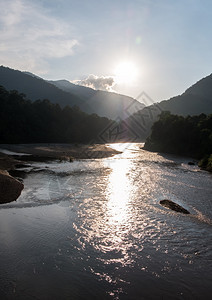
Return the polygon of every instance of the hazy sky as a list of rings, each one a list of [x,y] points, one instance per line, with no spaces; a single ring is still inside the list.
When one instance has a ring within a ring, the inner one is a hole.
[[[98,88],[112,90],[135,97],[144,90],[156,102],[181,93],[189,86],[212,72],[212,0],[96,0],[0,0],[0,64],[16,69],[30,71],[46,79],[65,79]]]

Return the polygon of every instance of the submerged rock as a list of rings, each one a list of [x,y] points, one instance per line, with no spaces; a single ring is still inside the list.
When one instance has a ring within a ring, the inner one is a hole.
[[[160,203],[163,206],[170,209],[175,211],[178,212],[186,214],[190,214],[190,212],[178,204],[177,204],[174,202],[170,200],[164,199],[165,200],[161,200]]]
[[[14,178],[9,175],[8,172],[0,170],[0,204],[7,203],[14,201],[19,197],[24,187],[24,185],[20,182]]]

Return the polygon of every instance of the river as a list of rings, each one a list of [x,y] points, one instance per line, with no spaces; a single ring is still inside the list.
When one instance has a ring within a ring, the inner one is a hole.
[[[212,175],[194,166],[188,166],[188,158],[158,154],[142,150],[142,144],[112,144],[113,148],[124,152],[111,158],[82,160],[71,163],[65,162],[33,163],[33,171],[23,178],[25,188],[17,202],[0,205],[0,299],[146,299],[211,299],[212,289]],[[170,199],[181,205],[190,211],[191,215],[184,215],[162,207],[158,202],[163,199]]]

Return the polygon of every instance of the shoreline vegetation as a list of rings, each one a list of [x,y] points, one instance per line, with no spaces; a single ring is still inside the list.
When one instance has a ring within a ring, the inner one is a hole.
[[[185,117],[174,115],[169,112],[162,112],[159,117],[159,120],[153,123],[151,135],[147,139],[143,148],[146,150],[155,152],[168,153],[186,156],[191,157],[199,161],[198,166],[203,169],[207,171],[212,172],[212,114],[208,115],[202,114],[198,116],[189,116]]]
[[[7,203],[14,201],[19,197],[24,187],[22,183],[7,173],[19,167],[23,167],[31,162],[37,162],[55,160],[66,161],[71,162],[76,159],[94,159],[111,157],[116,154],[120,154],[121,152],[102,144],[84,145],[86,144],[21,144],[17,145],[9,144],[0,144],[0,204]]]

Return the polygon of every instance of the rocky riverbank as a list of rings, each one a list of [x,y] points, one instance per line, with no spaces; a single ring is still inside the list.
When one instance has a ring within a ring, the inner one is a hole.
[[[11,176],[10,176],[8,172],[3,170],[0,170],[0,202],[1,204],[6,203],[8,203],[16,200],[20,195],[24,187],[24,185],[16,179]]]
[[[201,160],[200,161],[198,165],[199,165],[199,167],[207,171],[212,172],[212,153],[211,155],[207,155]]]
[[[116,154],[121,153],[105,145],[97,144],[93,145],[73,144],[30,144],[8,145],[2,144],[0,147],[0,204],[4,203],[8,203],[16,200],[20,195],[24,187],[22,183],[16,179],[10,176],[8,172],[17,168],[36,161],[64,160],[71,162],[75,159],[94,159],[110,157]]]
[[[14,201],[19,197],[24,187],[24,186],[21,182],[9,175],[8,171],[14,169],[16,164],[18,163],[18,161],[11,157],[2,153],[0,153],[0,204],[7,203]]]
[[[92,159],[109,157],[121,153],[103,144],[93,144],[89,145],[83,144],[21,144],[17,145],[9,144],[1,144],[0,148],[5,149],[9,151],[20,153],[20,155],[13,155],[12,154],[13,158],[19,159],[25,161],[31,161],[29,160],[35,161],[41,159],[45,160],[58,159],[62,160],[83,159]]]

